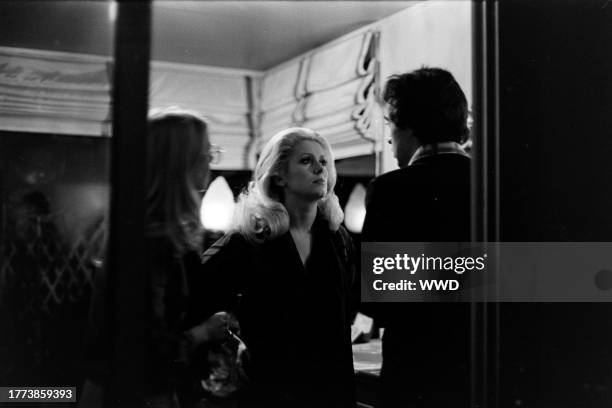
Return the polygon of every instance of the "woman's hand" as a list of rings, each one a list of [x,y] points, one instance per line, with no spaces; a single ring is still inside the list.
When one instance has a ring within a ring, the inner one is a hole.
[[[190,329],[188,333],[196,344],[200,344],[206,342],[219,342],[228,338],[230,326],[232,323],[231,315],[226,312],[223,311],[216,313],[200,324]]]

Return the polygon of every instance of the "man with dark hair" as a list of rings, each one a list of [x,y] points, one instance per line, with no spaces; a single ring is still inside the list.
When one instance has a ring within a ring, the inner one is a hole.
[[[422,68],[415,71],[391,77],[387,83],[383,94],[387,119],[391,132],[390,144],[400,169],[379,176],[370,184],[366,201],[367,212],[362,235],[363,242],[470,242],[470,158],[460,145],[468,137],[466,97],[456,81],[448,71],[436,68]],[[381,377],[381,407],[467,407],[469,403],[469,303],[395,303],[376,306],[374,315],[381,326],[385,327],[383,342],[383,367]]]

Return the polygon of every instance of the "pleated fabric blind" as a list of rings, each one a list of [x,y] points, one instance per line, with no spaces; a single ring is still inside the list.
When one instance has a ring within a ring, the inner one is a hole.
[[[110,81],[111,69],[109,58],[87,55],[39,51],[14,48],[0,47],[0,129],[21,132],[33,132],[87,135],[108,135],[110,131]]]
[[[68,134],[82,136],[110,136],[112,129],[111,116],[112,62],[110,58],[83,54],[63,53],[5,47],[0,47],[0,130],[26,132]],[[175,106],[196,111],[203,115],[209,124],[209,132],[212,144],[218,144],[224,151],[220,163],[213,165],[213,169],[247,169],[253,167],[251,149],[256,131],[253,116],[255,104],[250,96],[251,80],[256,80],[261,73],[226,69],[217,69],[181,64],[176,64],[153,61],[151,65],[149,105],[156,108]]]
[[[174,106],[195,110],[203,115],[208,122],[211,141],[225,150],[220,163],[212,168],[233,170],[253,168],[256,149],[279,130],[293,126],[311,127],[329,139],[337,159],[373,153],[375,148],[374,118],[378,107],[375,98],[378,81],[378,35],[376,31],[367,31],[338,40],[265,72],[246,71],[153,61],[151,65],[150,90],[150,106],[158,108]],[[0,47],[0,130],[67,134],[87,136],[111,136],[111,114],[112,60],[108,57]]]
[[[253,103],[250,99],[250,86],[249,75],[240,71],[224,70],[212,70],[200,67],[154,62],[151,69],[150,88],[150,106],[156,107],[178,106],[199,112],[208,122],[211,143],[221,146],[224,152],[220,163],[212,166],[215,169],[247,169],[252,167],[249,153],[254,134],[254,127],[252,119]]]
[[[375,131],[373,121],[377,107],[375,97],[378,84],[377,67],[377,58],[378,36],[376,31],[369,31],[333,43],[305,55],[266,72],[262,80],[261,91],[261,108],[260,129],[263,143],[281,129],[293,126],[303,126],[316,130],[329,140],[337,158],[342,158],[373,153],[375,146]]]

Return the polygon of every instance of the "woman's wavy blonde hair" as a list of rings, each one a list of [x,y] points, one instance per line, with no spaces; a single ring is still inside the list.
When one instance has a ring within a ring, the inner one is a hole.
[[[239,196],[233,219],[233,230],[239,232],[249,241],[259,243],[279,236],[288,231],[290,222],[288,213],[282,202],[282,188],[276,185],[275,179],[287,171],[288,160],[294,148],[302,141],[309,140],[319,143],[324,149],[329,158],[327,167],[328,173],[327,193],[318,203],[318,209],[328,222],[330,230],[337,231],[344,217],[338,199],[334,191],[337,177],[332,150],[327,140],[311,129],[295,127],[287,129],[278,133],[269,140],[264,147],[255,168],[253,178],[248,187]]]
[[[201,195],[198,178],[207,176],[208,172],[203,152],[208,136],[206,122],[198,113],[174,107],[151,110],[148,118],[147,153],[147,235],[152,236],[166,236],[180,254],[188,250],[200,250],[203,230],[200,218]]]

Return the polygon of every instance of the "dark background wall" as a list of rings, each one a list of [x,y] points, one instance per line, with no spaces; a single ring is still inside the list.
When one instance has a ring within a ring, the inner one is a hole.
[[[104,255],[107,229],[105,223],[109,201],[109,139],[47,134],[0,132],[0,209],[0,333],[0,382],[7,384],[54,385],[71,384],[80,385],[83,373],[84,336],[94,276]]]
[[[552,2],[536,2],[524,0],[500,1],[500,31],[502,191],[502,230],[507,240],[562,241],[609,241],[612,237],[612,166],[612,54],[612,3],[604,0],[564,0]]]
[[[501,241],[612,241],[612,2],[604,0],[558,0],[554,1],[500,0],[499,5],[500,53],[501,223]],[[612,399],[612,305],[607,303],[595,304],[505,304],[501,306],[500,335],[501,398],[503,407],[607,407]],[[597,271],[582,271],[591,275]]]

